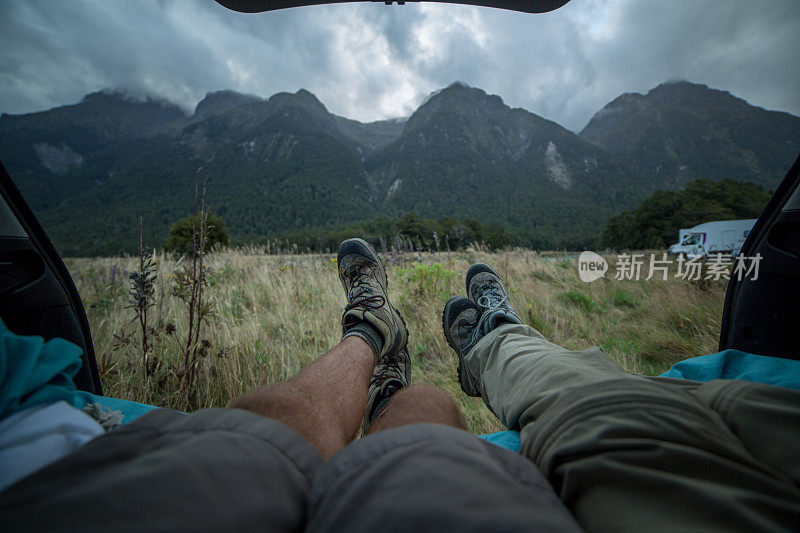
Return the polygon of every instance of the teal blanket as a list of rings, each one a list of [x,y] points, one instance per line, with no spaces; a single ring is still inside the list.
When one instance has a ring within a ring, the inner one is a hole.
[[[775,357],[757,355],[730,349],[718,353],[691,358],[677,363],[668,371],[658,376],[706,382],[717,379],[744,380],[800,390],[800,361]]]
[[[106,409],[117,411],[123,416],[122,423],[127,423],[156,407],[139,403],[98,396],[76,389],[73,379],[81,366],[82,349],[70,342],[60,338],[55,338],[45,342],[43,338],[38,336],[23,336],[12,333],[0,319],[0,420],[22,410],[39,405],[63,401],[80,409],[91,403],[96,403]]]
[[[81,348],[63,339],[57,338],[45,342],[43,337],[14,335],[0,320],[0,419],[30,407],[42,404],[54,403],[62,400],[72,404],[77,393],[73,379],[81,365]]]

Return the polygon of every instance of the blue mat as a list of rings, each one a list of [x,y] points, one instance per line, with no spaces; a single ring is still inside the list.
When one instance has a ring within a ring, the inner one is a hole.
[[[521,449],[520,432],[516,431],[507,430],[488,434],[477,435],[477,437],[496,445],[517,452]]]
[[[775,357],[757,355],[729,349],[718,353],[691,358],[677,363],[668,371],[658,376],[706,382],[717,379],[742,380],[767,384],[800,390],[800,361]]]
[[[95,395],[87,392],[79,391],[76,395],[73,405],[78,408],[82,408],[89,403],[96,403],[107,409],[114,411],[119,411],[123,417],[121,423],[123,425],[133,421],[147,412],[154,409],[158,409],[158,407],[146,404],[113,398]]]

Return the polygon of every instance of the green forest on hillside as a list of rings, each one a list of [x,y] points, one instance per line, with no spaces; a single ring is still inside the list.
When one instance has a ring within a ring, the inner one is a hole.
[[[508,233],[505,227],[497,224],[486,225],[474,219],[463,219],[447,218],[436,220],[422,217],[413,212],[400,217],[394,218],[384,216],[368,221],[350,224],[337,229],[300,231],[287,234],[272,241],[282,248],[296,248],[302,251],[334,252],[343,240],[353,237],[361,237],[374,244],[379,250],[432,251],[462,250],[472,244],[479,243],[493,250],[501,249],[516,244],[514,237]]]
[[[720,220],[747,219],[758,217],[773,193],[754,183],[737,182],[729,179],[716,182],[700,179],[689,183],[685,189],[677,191],[657,191],[645,200],[635,209],[623,212],[610,218],[602,237],[602,245],[616,249],[634,249],[663,248],[676,241],[679,229],[692,227],[705,222]]]

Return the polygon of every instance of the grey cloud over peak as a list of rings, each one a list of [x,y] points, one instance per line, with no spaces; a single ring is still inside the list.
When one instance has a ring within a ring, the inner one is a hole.
[[[509,106],[525,108],[578,132],[602,106],[626,91],[643,93],[668,80],[685,79],[728,91],[758,106],[800,114],[800,73],[795,56],[800,44],[800,1],[753,2],[745,0],[575,0],[553,13],[534,15],[447,4],[410,4],[390,7],[372,3],[306,7],[254,15],[233,13],[212,2],[185,0],[93,0],[62,2],[8,0],[0,5],[0,112],[24,113],[79,101],[85,94],[111,87],[167,99],[191,113],[207,92],[228,89],[265,98],[279,92],[295,92],[303,86],[318,97],[332,113],[365,122],[410,115],[430,94],[457,80],[500,96]]]

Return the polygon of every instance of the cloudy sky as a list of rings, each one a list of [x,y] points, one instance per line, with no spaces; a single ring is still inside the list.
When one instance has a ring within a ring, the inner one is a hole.
[[[4,0],[0,5],[0,112],[24,113],[79,101],[85,94],[109,87],[163,97],[191,110],[206,92],[227,88],[263,96],[305,88],[315,93],[332,112],[363,121],[409,115],[431,92],[458,80],[501,96],[510,106],[523,107],[578,132],[598,109],[623,92],[644,92],[667,80],[686,79],[729,91],[757,106],[800,114],[800,0],[574,0],[554,13],[535,15],[445,4],[409,4],[402,6],[367,3],[309,7],[252,15],[233,13],[208,0],[122,0],[66,1]]]

